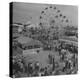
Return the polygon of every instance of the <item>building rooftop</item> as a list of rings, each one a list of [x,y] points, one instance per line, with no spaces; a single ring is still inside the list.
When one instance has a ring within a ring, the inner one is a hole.
[[[18,38],[17,37],[18,42],[24,45],[36,45],[34,44],[38,45],[42,45],[42,43],[40,41],[32,39],[32,38],[22,36]]]

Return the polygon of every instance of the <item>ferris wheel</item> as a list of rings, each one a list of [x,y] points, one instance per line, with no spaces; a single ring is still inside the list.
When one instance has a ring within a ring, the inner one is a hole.
[[[54,27],[58,26],[59,28],[59,26],[62,27],[69,25],[70,23],[69,19],[64,15],[62,13],[56,6],[51,5],[49,6],[44,8],[43,12],[42,10],[40,16],[39,17],[40,21],[39,25],[40,23],[40,26],[45,28]]]

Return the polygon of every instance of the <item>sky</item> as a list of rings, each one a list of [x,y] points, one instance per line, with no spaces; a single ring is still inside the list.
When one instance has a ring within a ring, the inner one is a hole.
[[[31,21],[34,25],[35,24],[39,22],[39,17],[42,10],[44,10],[44,8],[50,6],[50,5],[58,7],[56,8],[59,9],[63,15],[67,16],[67,17],[70,21],[71,24],[75,26],[79,25],[78,24],[78,7],[76,6],[66,5],[62,5],[48,4],[40,4],[32,3],[28,3],[14,2],[13,5],[13,23],[17,22],[22,23],[27,23],[27,21]]]

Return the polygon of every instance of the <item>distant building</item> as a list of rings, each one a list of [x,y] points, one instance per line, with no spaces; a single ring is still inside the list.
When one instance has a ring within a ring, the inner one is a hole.
[[[23,24],[19,23],[14,23],[13,25],[12,23],[13,32],[15,33],[22,32],[23,28],[24,28]]]
[[[69,44],[69,45],[72,44],[77,47],[78,47],[78,42],[69,40],[70,39],[59,39],[60,42],[63,42]]]

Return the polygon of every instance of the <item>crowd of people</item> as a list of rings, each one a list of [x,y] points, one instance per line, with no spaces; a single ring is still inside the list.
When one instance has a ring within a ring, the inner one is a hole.
[[[60,46],[59,44],[58,48],[55,49],[59,52],[60,59],[62,63],[63,61],[65,64],[65,68],[64,66],[63,71],[67,71],[67,70],[71,72],[69,73],[75,73],[75,69],[77,73],[77,69],[78,59],[78,47],[72,44],[67,44],[62,42],[61,44],[60,42]]]
[[[60,43],[58,47],[55,47],[55,51],[59,53],[58,55],[59,59],[58,61],[55,60],[55,56],[53,54],[49,54],[48,56],[49,64],[45,67],[41,67],[39,62],[37,61],[33,63],[32,62],[28,62],[27,65],[25,65],[24,60],[24,59],[23,55],[20,56],[23,56],[18,59],[17,57],[13,59],[13,69],[14,67],[13,71],[14,69],[13,73],[14,77],[21,77],[21,75],[24,76],[22,75],[30,77],[37,76],[45,76],[52,75],[67,74],[73,74],[77,73],[78,65],[78,52],[77,47],[72,44],[68,44],[61,42]]]

